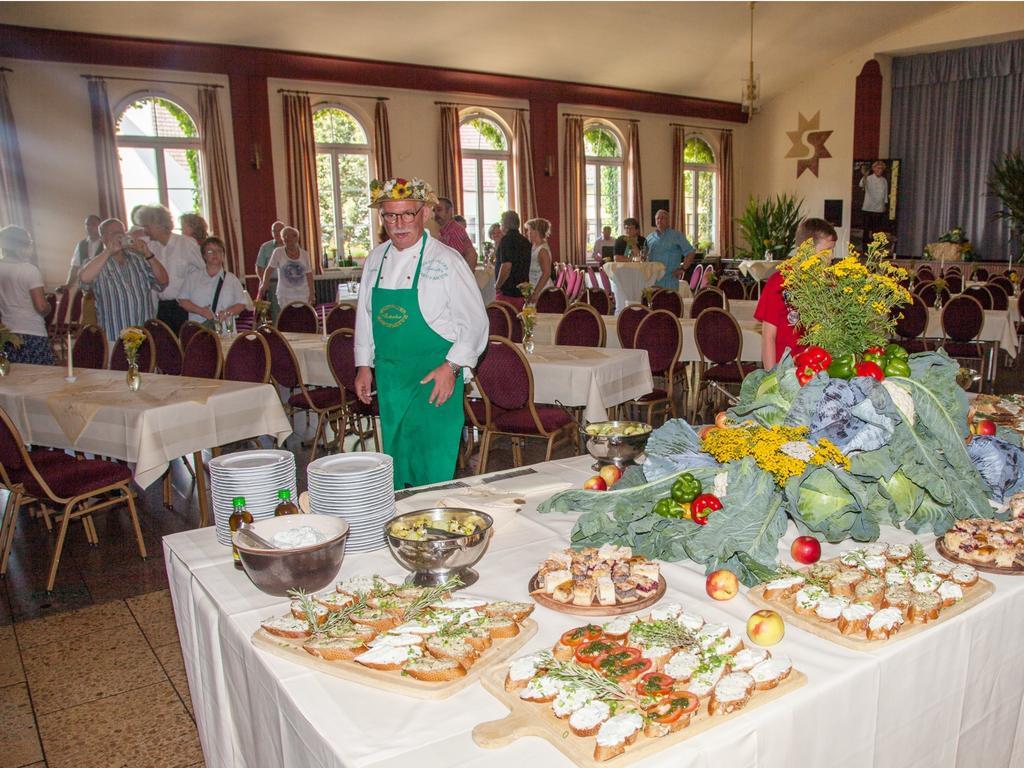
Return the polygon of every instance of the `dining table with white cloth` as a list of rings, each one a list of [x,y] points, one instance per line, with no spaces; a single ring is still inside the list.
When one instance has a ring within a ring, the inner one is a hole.
[[[140,390],[133,392],[128,389],[123,371],[76,368],[74,382],[65,381],[65,367],[12,364],[9,373],[0,379],[0,403],[28,445],[70,450],[122,460],[132,465],[134,481],[144,489],[163,476],[171,460],[191,454],[196,462],[196,477],[201,526],[209,520],[202,455],[203,450],[269,434],[280,443],[293,431],[273,385],[143,373]]]
[[[773,655],[786,656],[807,679],[804,685],[648,757],[644,767],[751,768],[902,766],[1001,768],[1024,765],[1024,601],[1024,579],[1016,576],[981,574],[996,586],[993,594],[965,612],[930,626],[913,637],[895,638],[865,651],[850,649],[788,623],[783,640],[769,649]],[[164,537],[163,548],[183,659],[205,762],[212,767],[300,766],[308,768],[503,768],[574,765],[545,739],[525,737],[493,750],[478,746],[471,736],[475,725],[505,717],[509,709],[476,682],[449,698],[436,700],[410,698],[329,676],[255,648],[250,639],[264,618],[289,613],[289,599],[262,594],[232,562],[230,549],[217,543],[213,529],[198,529]],[[482,598],[528,601],[528,580],[548,554],[568,546],[575,514],[538,514],[537,507],[561,481],[579,487],[593,472],[589,455],[534,465],[535,473],[507,480],[525,500],[521,511],[496,530],[483,558],[474,566],[481,578],[467,591]],[[745,641],[745,621],[757,608],[743,587],[734,599],[718,603],[706,595],[703,567],[687,560],[660,564],[668,588],[660,603],[675,603],[710,622],[722,622]],[[551,647],[564,631],[591,620],[537,607],[532,616],[539,629],[517,656]],[[385,550],[345,556],[338,579],[370,573],[401,580],[406,574]],[[885,542],[921,543],[929,557],[937,558],[933,536],[883,526]],[[799,533],[791,522],[778,547],[780,561],[791,564],[790,545]],[[848,540],[838,545],[823,543],[823,558],[833,557],[854,544]],[[471,477],[466,493],[475,493],[486,477]],[[457,500],[460,488],[445,493]]]
[[[655,261],[637,262],[627,261],[621,262],[611,261],[604,264],[602,268],[610,280],[615,300],[617,311],[629,305],[641,303],[644,289],[653,286],[665,273],[665,265]]]
[[[753,320],[737,321],[743,338],[741,358],[745,362],[761,360],[761,323]],[[535,322],[534,339],[538,344],[554,344],[555,332],[562,315],[553,313],[537,313]],[[700,360],[700,355],[696,344],[694,331],[695,321],[686,317],[679,319],[683,342],[680,359],[687,362]],[[606,316],[602,317],[606,331],[606,349],[621,349],[617,331],[618,316]]]

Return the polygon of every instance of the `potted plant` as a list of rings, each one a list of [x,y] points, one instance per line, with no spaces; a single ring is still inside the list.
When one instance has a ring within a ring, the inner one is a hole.
[[[802,218],[802,200],[797,200],[793,195],[777,195],[773,198],[762,200],[750,196],[744,214],[737,219],[741,235],[747,243],[747,247],[738,249],[738,258],[750,260],[760,260],[769,256],[774,259],[785,259],[795,246],[796,230]]]
[[[1014,253],[1014,244],[1016,244],[1016,258],[1019,259],[1021,236],[1024,229],[1024,157],[1019,149],[1005,154],[995,161],[988,182],[989,191],[991,195],[999,198],[1002,208],[993,214],[993,218],[1006,219],[1010,228],[1011,260]]]

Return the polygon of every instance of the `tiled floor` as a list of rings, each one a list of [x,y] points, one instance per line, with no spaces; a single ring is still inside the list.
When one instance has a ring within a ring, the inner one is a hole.
[[[95,519],[101,545],[89,547],[78,525],[70,532],[53,593],[44,590],[54,536],[37,520],[22,514],[8,574],[0,583],[0,768],[189,768],[203,764],[163,563],[161,537],[196,526],[198,517],[189,476],[175,464],[175,508],[164,508],[156,485],[140,495],[140,520],[149,557],[142,561],[134,547],[130,524],[124,512],[107,513]],[[1003,373],[996,391],[1021,391],[1024,363]],[[490,456],[489,471],[513,466],[507,441],[501,441]],[[531,440],[523,453],[526,464],[543,460],[543,445]],[[305,452],[294,435],[287,444],[299,456],[300,487],[304,487]],[[571,449],[563,447],[556,455],[569,455]],[[472,466],[458,475],[473,474]]]

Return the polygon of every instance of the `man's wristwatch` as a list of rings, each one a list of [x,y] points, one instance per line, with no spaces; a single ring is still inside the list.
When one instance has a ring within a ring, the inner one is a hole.
[[[452,370],[453,374],[457,376],[461,372],[462,366],[450,360],[445,361]]]

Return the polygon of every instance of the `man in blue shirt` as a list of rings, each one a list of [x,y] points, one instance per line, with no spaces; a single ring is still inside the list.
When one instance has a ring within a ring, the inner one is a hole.
[[[665,265],[665,271],[661,278],[657,281],[656,285],[673,291],[678,290],[678,282],[683,276],[688,265],[683,261],[694,252],[694,248],[682,233],[669,227],[669,213],[664,209],[657,211],[655,217],[656,230],[646,235],[646,244],[648,251],[648,261],[655,261]]]

